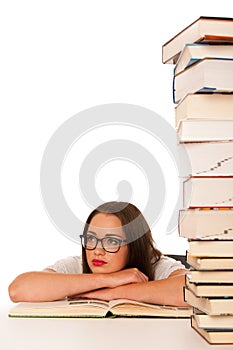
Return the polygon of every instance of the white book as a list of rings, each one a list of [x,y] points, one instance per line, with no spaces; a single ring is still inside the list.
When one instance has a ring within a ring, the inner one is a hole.
[[[184,120],[181,121],[177,130],[178,137],[178,141],[182,143],[185,142],[201,142],[222,141],[226,141],[233,140],[233,120]]]
[[[214,93],[221,92],[233,92],[233,59],[218,59],[206,58],[198,61],[181,72],[174,76],[173,87],[173,97],[174,103],[177,103],[184,98],[187,94],[201,92],[205,93],[214,92]]]
[[[194,313],[194,317],[196,321],[199,328],[215,329],[219,329],[228,330],[226,329],[232,330],[233,326],[233,315],[219,315],[211,316],[207,314],[203,313],[197,309],[194,308],[193,313]]]
[[[233,45],[218,45],[200,44],[197,43],[193,44],[186,44],[181,53],[179,57],[175,67],[174,72],[175,75],[187,68],[189,66],[201,59],[208,58],[232,58],[233,56]]]
[[[201,311],[210,315],[229,314],[233,314],[233,298],[220,298],[198,297],[194,295],[187,287],[185,287],[184,292],[185,301],[186,301],[191,305]]]
[[[188,253],[192,256],[203,258],[227,258],[232,259],[233,257],[233,240],[227,240],[219,239],[219,241],[217,236],[213,236],[213,238],[194,239],[195,240],[189,239],[188,242]]]
[[[218,142],[215,141],[211,142],[198,142],[180,143],[178,146],[178,150],[180,165],[180,177],[199,176],[229,176],[233,175],[233,141],[222,141]]]
[[[195,209],[182,209],[179,211],[178,226],[179,236],[186,238],[201,238],[206,237],[217,236],[223,239],[233,239],[233,209],[221,209],[205,210],[197,208]]]
[[[225,283],[221,282],[211,283],[207,282],[195,283],[190,282],[188,275],[186,275],[186,286],[195,296],[200,297],[233,297],[233,283]],[[202,273],[205,271],[201,271]]]
[[[232,258],[228,257],[210,257],[202,256],[202,257],[191,255],[188,251],[186,254],[186,260],[189,265],[195,269],[200,270],[233,270],[233,256]]]
[[[197,323],[197,322],[193,315],[191,318],[191,327],[211,345],[213,344],[220,345],[225,344],[230,345],[228,344],[233,344],[233,329],[220,329],[204,328],[200,328]]]
[[[233,18],[215,17],[201,16],[174,36],[162,46],[162,63],[168,63],[173,64],[177,62],[179,56],[186,43],[193,43],[197,42],[214,44],[221,43],[232,43],[233,37]]]
[[[183,182],[183,205],[184,209],[187,208],[210,207],[233,207],[233,176],[229,177],[191,177]]]
[[[23,302],[18,304],[11,309],[9,313],[9,317],[35,317],[64,318],[87,317],[109,317],[109,315],[129,317],[139,316],[164,317],[181,317],[188,318],[191,314],[191,308],[185,307],[180,307],[161,305],[137,302],[137,301],[126,299],[119,299],[107,301],[96,299],[85,299],[68,299],[50,302]]]
[[[202,120],[200,121],[209,120],[233,120],[233,94],[215,93],[204,94],[204,93],[195,94],[187,94],[175,107],[175,126],[177,130],[179,125],[182,120]]]

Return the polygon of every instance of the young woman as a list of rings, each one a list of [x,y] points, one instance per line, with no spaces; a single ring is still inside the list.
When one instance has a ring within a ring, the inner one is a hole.
[[[186,269],[180,262],[164,256],[155,247],[150,229],[144,217],[137,207],[128,202],[108,202],[101,205],[92,212],[87,219],[81,239],[82,245],[82,258],[77,256],[67,258],[59,261],[40,272],[28,272],[20,275],[9,285],[9,293],[11,300],[15,302],[28,301],[51,301],[71,297],[83,297],[110,300],[121,298],[132,299],[143,302],[180,306],[187,306],[183,297],[183,289],[185,282]]]

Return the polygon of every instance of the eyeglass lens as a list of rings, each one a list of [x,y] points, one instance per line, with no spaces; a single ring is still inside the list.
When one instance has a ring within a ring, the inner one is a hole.
[[[86,236],[85,234],[83,241],[85,249],[87,249],[91,250],[95,249],[98,243],[98,241],[102,241],[101,242],[103,249],[109,252],[117,252],[121,246],[122,240],[120,240],[114,237],[107,237],[100,239],[92,235],[87,234]]]

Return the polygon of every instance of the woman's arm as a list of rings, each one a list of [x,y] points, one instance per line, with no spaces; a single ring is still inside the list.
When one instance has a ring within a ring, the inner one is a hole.
[[[95,298],[106,300],[111,300],[121,298],[127,299],[131,299],[137,301],[164,305],[183,306],[189,306],[184,300],[184,295],[183,290],[185,283],[185,278],[186,270],[182,269],[183,270],[177,270],[170,274],[168,278],[160,280],[141,283],[124,285],[114,288],[110,289],[108,288],[97,291],[82,294],[82,297]]]
[[[66,297],[84,293],[102,288],[114,288],[121,285],[132,283],[144,282],[148,280],[146,276],[137,269],[129,269],[120,271],[109,274],[69,274],[57,273],[52,270],[47,270],[39,272],[28,272],[20,275],[9,285],[9,296],[13,302],[17,302],[28,301],[32,302],[51,301],[62,299]]]

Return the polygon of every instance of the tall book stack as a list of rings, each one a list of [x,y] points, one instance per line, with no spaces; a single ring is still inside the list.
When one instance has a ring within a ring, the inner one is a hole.
[[[193,308],[193,313],[191,317],[191,325],[209,344],[233,344],[233,338],[233,18],[205,17],[200,17],[162,46],[162,60],[165,64],[169,63],[174,64],[173,87],[173,101],[175,105],[175,125],[178,137],[178,145],[182,166],[183,188],[183,207],[180,211],[178,227],[180,236],[188,239],[188,248],[186,259],[191,266],[186,278],[186,284],[184,292],[185,299]],[[191,166],[186,166],[183,150],[188,154]]]

